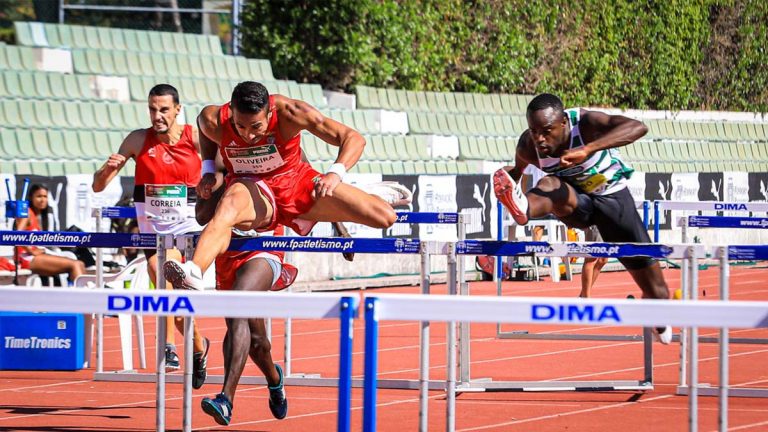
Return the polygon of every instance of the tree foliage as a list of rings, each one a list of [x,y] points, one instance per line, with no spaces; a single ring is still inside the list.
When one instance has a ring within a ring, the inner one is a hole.
[[[344,0],[279,2],[260,0],[246,3],[243,18],[243,51],[250,56],[270,59],[277,76],[307,82],[317,82],[330,89],[353,90],[355,84],[418,90],[520,93],[557,92],[570,105],[598,105],[655,109],[698,109],[768,111],[768,3],[763,0],[619,0],[612,2],[584,0],[578,2],[506,0]]]

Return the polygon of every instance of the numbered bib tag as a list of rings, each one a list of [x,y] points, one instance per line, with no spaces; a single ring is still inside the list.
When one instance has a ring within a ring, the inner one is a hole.
[[[602,174],[595,174],[579,180],[578,185],[584,192],[589,193],[595,193],[600,191],[606,186],[607,182],[607,178]]]
[[[244,148],[225,148],[227,156],[233,168],[235,174],[262,174],[270,172],[282,166],[284,162],[275,144],[267,144],[259,146]]]
[[[147,184],[145,187],[145,212],[148,219],[175,220],[181,220],[186,218],[187,210],[187,197],[188,193],[186,185],[157,185]]]

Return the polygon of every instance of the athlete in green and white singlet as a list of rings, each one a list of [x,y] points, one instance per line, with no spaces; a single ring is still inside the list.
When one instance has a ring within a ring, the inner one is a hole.
[[[518,224],[526,224],[529,220],[552,214],[568,226],[584,229],[595,225],[605,241],[613,243],[652,243],[636,209],[633,198],[627,187],[627,181],[633,172],[620,158],[618,148],[633,143],[647,133],[647,127],[640,121],[619,115],[610,115],[599,111],[580,109],[565,110],[562,102],[556,95],[543,93],[532,99],[526,110],[527,129],[520,136],[516,150],[514,166],[497,170],[493,177],[495,194]],[[657,261],[648,257],[619,257],[621,261],[642,291],[645,299],[669,299],[669,290]],[[527,165],[537,166],[548,174],[539,180],[538,184],[523,195],[518,183]],[[670,343],[672,336],[671,328],[667,326],[653,329],[661,343]]]
[[[618,149],[613,148],[597,151],[582,162],[571,167],[561,167],[561,158],[543,156],[537,152],[538,161],[541,170],[548,174],[557,176],[588,194],[607,195],[626,188],[626,180],[630,178],[634,170],[622,161]],[[585,145],[581,135],[579,124],[581,108],[564,110],[570,126],[570,140],[568,150],[578,149]]]

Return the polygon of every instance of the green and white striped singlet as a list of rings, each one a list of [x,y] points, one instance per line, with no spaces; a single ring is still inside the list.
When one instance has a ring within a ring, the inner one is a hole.
[[[580,164],[569,168],[560,168],[560,158],[542,157],[537,153],[541,170],[548,174],[556,176],[587,193],[597,195],[607,195],[618,191],[626,187],[626,179],[630,178],[634,170],[621,160],[619,152],[616,148],[612,148],[596,152]],[[571,137],[569,149],[576,149],[585,145],[581,136],[579,126],[580,108],[564,110],[570,121],[571,131]]]

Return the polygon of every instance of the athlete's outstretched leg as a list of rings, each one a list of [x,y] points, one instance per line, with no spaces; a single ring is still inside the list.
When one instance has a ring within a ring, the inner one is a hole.
[[[541,179],[534,188],[523,194],[519,186],[509,175],[505,170],[501,169],[494,174],[494,190],[499,200],[507,209],[517,223],[522,225],[527,223],[529,219],[539,218],[552,213],[559,218],[570,216],[578,206],[578,194],[573,187],[554,176],[547,176]]]
[[[258,186],[248,179],[238,179],[227,188],[217,207],[214,215],[201,234],[192,259],[186,263],[182,264],[177,261],[169,260],[164,267],[166,278],[177,288],[204,290],[202,279],[204,273],[216,257],[227,249],[230,241],[232,228],[238,228],[246,230],[267,225],[272,219],[273,209],[268,199],[264,197]]]

